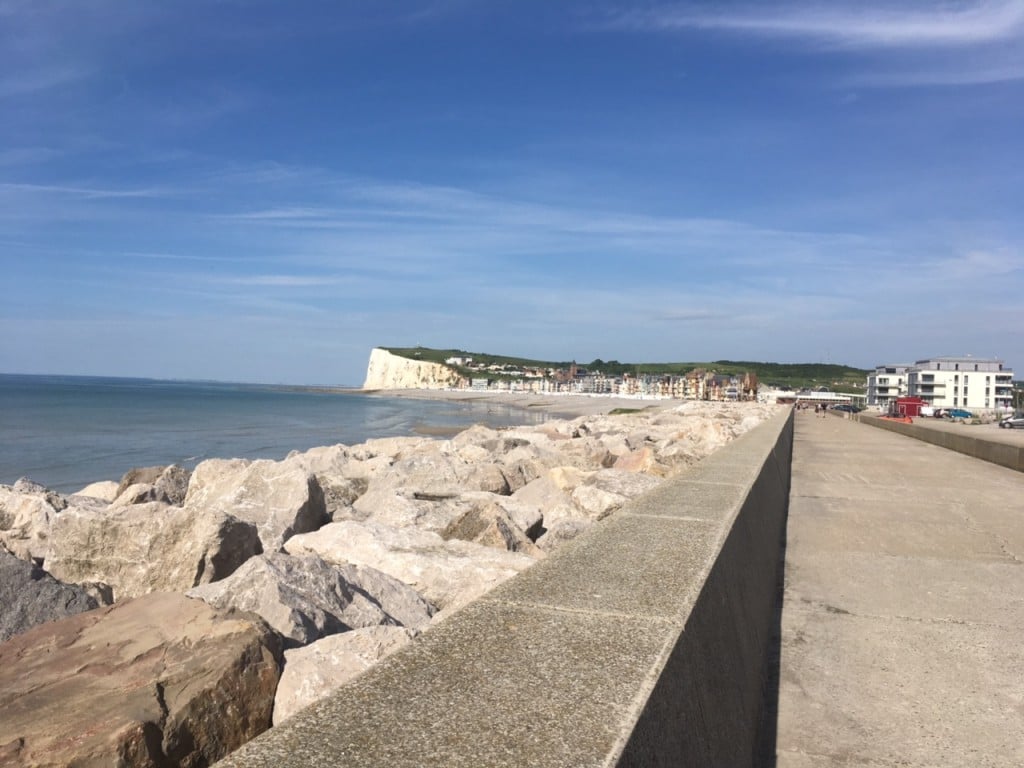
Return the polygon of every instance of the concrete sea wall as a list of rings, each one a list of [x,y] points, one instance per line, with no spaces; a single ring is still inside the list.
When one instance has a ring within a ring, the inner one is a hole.
[[[304,711],[234,753],[220,765],[278,768],[319,765],[374,766],[708,766],[752,765],[755,761],[775,631],[793,438],[793,413],[786,410],[683,473],[635,500],[573,542],[439,624],[329,698]]]
[[[857,414],[858,421],[904,435],[973,457],[1019,471],[1024,472],[1024,446],[996,442],[985,438],[970,434],[970,427],[964,427],[964,433],[933,429],[924,426],[893,421],[865,414]]]

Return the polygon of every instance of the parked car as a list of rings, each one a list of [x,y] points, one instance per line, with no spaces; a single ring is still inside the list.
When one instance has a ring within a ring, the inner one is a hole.
[[[1001,428],[1024,428],[1024,412],[1018,412],[1013,415],[1005,418],[998,422],[998,426]]]
[[[832,406],[830,408],[835,411],[841,411],[851,413],[858,413],[861,409],[851,404],[840,403]]]
[[[969,411],[963,409],[953,408],[947,410],[947,413],[950,418],[957,419],[966,419],[973,418],[973,414]]]

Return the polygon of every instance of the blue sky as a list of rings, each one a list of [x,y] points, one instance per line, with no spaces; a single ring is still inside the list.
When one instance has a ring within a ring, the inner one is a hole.
[[[361,384],[372,346],[437,346],[551,359],[650,361],[734,359],[845,363],[863,367],[948,354],[996,355],[1024,371],[1024,1],[948,2],[560,2],[521,0],[371,0],[268,2],[257,0],[0,0],[0,371],[141,376],[316,384]]]

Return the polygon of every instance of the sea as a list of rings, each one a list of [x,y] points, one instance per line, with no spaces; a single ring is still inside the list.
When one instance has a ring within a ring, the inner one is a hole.
[[[0,484],[11,485],[23,476],[61,493],[72,493],[97,480],[118,480],[132,467],[177,464],[190,469],[207,458],[283,459],[291,452],[340,443],[352,446],[372,438],[417,435],[436,437],[450,435],[476,423],[494,427],[542,423],[550,416],[490,401],[457,401],[412,399],[338,389],[210,382],[46,375],[0,374]]]

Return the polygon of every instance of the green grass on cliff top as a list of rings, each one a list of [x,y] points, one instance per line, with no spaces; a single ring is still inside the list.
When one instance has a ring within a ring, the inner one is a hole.
[[[755,373],[762,384],[794,387],[863,388],[869,371],[844,365],[816,363],[782,363],[720,360],[708,362],[626,363],[613,360],[575,361],[546,361],[452,349],[435,349],[423,347],[404,348],[386,347],[387,352],[409,359],[440,363],[451,357],[471,357],[475,363],[508,366],[512,368],[528,367],[565,369],[575,362],[579,366],[611,376],[648,374],[657,375],[682,375],[696,368],[700,368],[726,375],[742,374],[749,371]],[[458,369],[466,375],[472,375],[471,371]]]

